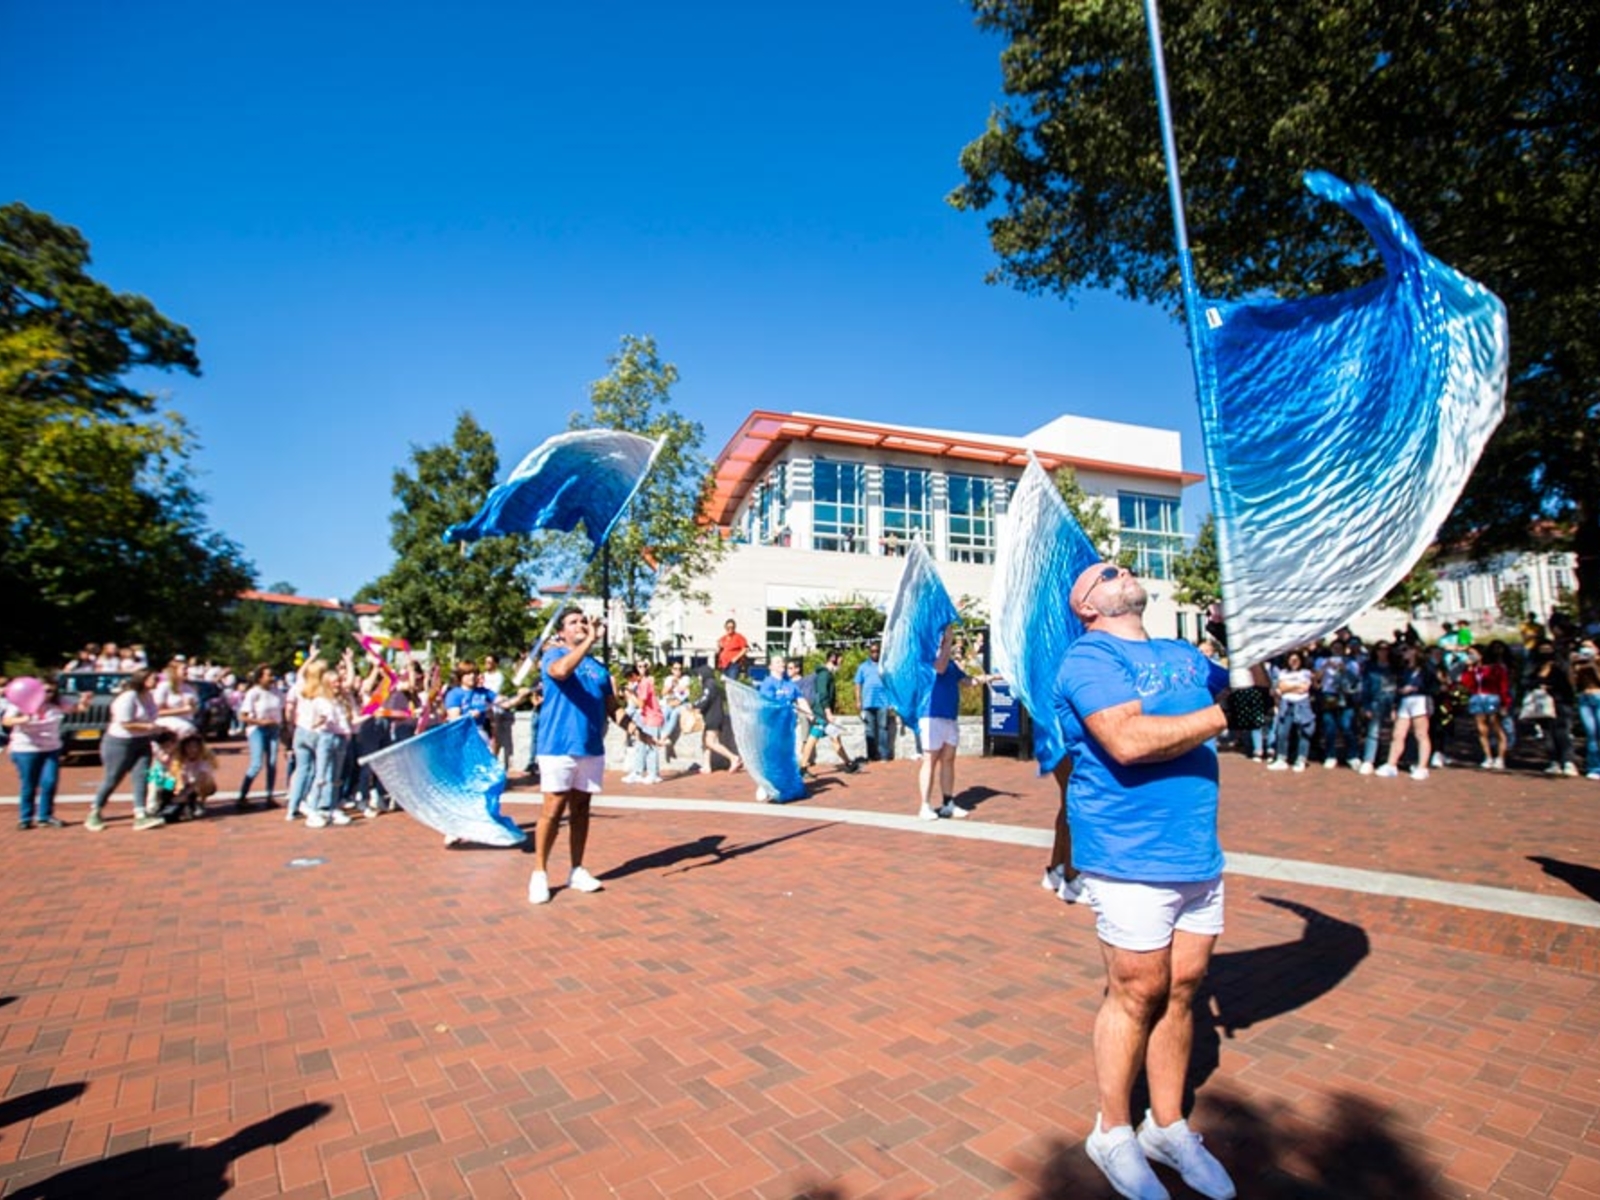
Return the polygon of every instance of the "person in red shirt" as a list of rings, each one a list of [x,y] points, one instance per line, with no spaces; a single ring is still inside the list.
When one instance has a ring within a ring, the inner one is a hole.
[[[717,666],[721,672],[731,678],[738,678],[742,672],[749,647],[747,639],[737,631],[736,622],[729,618],[725,623],[725,633],[718,640]]]
[[[1505,647],[1497,641],[1490,642],[1482,654],[1475,646],[1466,650],[1467,664],[1460,677],[1460,684],[1468,693],[1468,711],[1473,717],[1483,758],[1481,766],[1486,769],[1503,769],[1507,741],[1501,718],[1502,714],[1510,711],[1510,687],[1508,671],[1504,665]]]

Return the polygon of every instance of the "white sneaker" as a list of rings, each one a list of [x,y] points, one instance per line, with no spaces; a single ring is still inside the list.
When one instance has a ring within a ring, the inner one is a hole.
[[[1331,757],[1325,759],[1322,764],[1325,769],[1329,770],[1336,769],[1339,765],[1337,757]]]
[[[1151,1169],[1139,1139],[1130,1126],[1119,1126],[1110,1131],[1102,1131],[1098,1115],[1095,1128],[1085,1143],[1086,1153],[1120,1195],[1131,1200],[1170,1200],[1169,1194]]]
[[[580,865],[573,868],[569,877],[568,885],[571,889],[579,892],[588,893],[603,891],[603,884]]]
[[[1586,773],[1585,778],[1592,781],[1600,781],[1600,770],[1594,770]]]
[[[642,777],[635,773],[630,772],[622,777],[621,782],[625,784],[632,784],[640,782]]]
[[[1492,767],[1496,770],[1505,770],[1505,761],[1503,757],[1497,757],[1493,760]]]
[[[1393,778],[1397,777],[1399,773],[1397,767],[1392,764],[1387,763],[1379,767],[1374,771],[1375,777],[1388,778]]]
[[[1267,771],[1284,771],[1289,769],[1289,764],[1282,760],[1274,760],[1267,765]]]
[[[970,814],[969,810],[950,802],[946,802],[937,812],[938,817],[946,819],[966,819]]]
[[[1194,1133],[1183,1119],[1165,1127],[1158,1126],[1149,1112],[1138,1130],[1137,1142],[1148,1158],[1177,1170],[1187,1186],[1212,1200],[1233,1200],[1237,1193],[1234,1184],[1226,1171],[1213,1155],[1203,1147],[1201,1135]]]
[[[650,775],[639,778],[637,782],[643,785],[652,785],[662,783],[662,777],[658,775]]]
[[[316,829],[325,828],[329,823],[328,818],[319,812],[313,812],[305,818],[305,827]]]
[[[1374,774],[1375,768],[1373,763],[1363,761],[1357,769],[1357,773],[1362,776],[1370,776]]]
[[[551,895],[548,883],[548,877],[546,872],[536,870],[531,874],[528,886],[528,899],[531,904],[543,904],[549,902]]]
[[[1562,774],[1562,769],[1559,763],[1551,762],[1545,769],[1543,773],[1547,775],[1558,776]]]
[[[1447,765],[1445,757],[1441,752],[1435,751],[1432,755],[1429,765],[1435,769],[1442,769]]]
[[[1058,892],[1065,880],[1065,866],[1059,864],[1046,870],[1043,875],[1040,886],[1047,891]]]
[[[331,824],[338,826],[346,826],[352,824],[352,819],[349,814],[341,810],[334,810],[331,816]]]
[[[921,807],[918,814],[919,819],[929,821],[934,821],[939,819],[940,813],[925,803]]]
[[[1306,771],[1307,764],[1305,760],[1299,760],[1293,764],[1292,770],[1297,773]]]
[[[1419,766],[1411,769],[1409,773],[1411,778],[1418,781],[1426,780],[1430,773],[1428,768]]]
[[[1493,769],[1495,761],[1491,756],[1491,758],[1487,758],[1480,763],[1480,769],[1489,770]]]
[[[1057,890],[1058,897],[1064,902],[1070,904],[1076,903],[1085,898],[1086,885],[1084,878],[1081,873],[1071,879],[1064,879]]]
[[[1563,775],[1569,777],[1579,777],[1579,771],[1574,763],[1569,762],[1563,765]]]

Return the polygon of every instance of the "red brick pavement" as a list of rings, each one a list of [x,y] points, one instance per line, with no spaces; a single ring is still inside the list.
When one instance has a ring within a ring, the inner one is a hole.
[[[1087,1035],[1101,987],[1091,917],[1037,888],[1041,850],[840,823],[689,811],[599,810],[589,861],[608,891],[525,904],[528,856],[514,851],[450,850],[404,815],[314,832],[265,811],[134,833],[121,803],[107,832],[0,830],[0,897],[10,933],[0,957],[0,1187],[6,1195],[404,1197],[1095,1197],[1109,1195],[1080,1150],[1094,1113]],[[1600,931],[1238,875],[1197,1041],[1198,1123],[1249,1196],[1600,1197]],[[1422,784],[1325,771],[1273,774],[1232,759],[1225,764],[1224,843],[1239,852],[1400,872],[1562,896],[1596,895],[1600,785],[1449,770]],[[1025,763],[963,759],[959,777],[977,820],[1045,827],[1054,804]],[[903,762],[818,780],[816,805],[911,813],[913,765]],[[658,796],[747,798],[749,778],[718,773],[630,791]]]

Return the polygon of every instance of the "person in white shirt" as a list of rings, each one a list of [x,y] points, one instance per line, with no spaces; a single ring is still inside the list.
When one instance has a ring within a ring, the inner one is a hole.
[[[155,685],[152,695],[158,709],[158,724],[175,732],[180,738],[198,731],[199,698],[197,690],[187,681],[185,659],[178,655],[169,664]]]
[[[58,689],[54,682],[46,682],[43,699],[31,713],[6,700],[0,700],[0,719],[9,735],[8,751],[19,776],[19,830],[62,827],[62,823],[53,813],[62,750],[61,727],[64,714],[60,706]]]
[[[341,672],[331,669],[323,674],[319,693],[311,700],[312,726],[316,734],[315,775],[312,810],[306,817],[307,828],[322,828],[329,824],[346,825],[352,820],[338,805],[340,787],[343,779],[345,760],[354,727],[354,715]]]
[[[315,766],[317,735],[313,721],[315,714],[313,701],[322,689],[322,679],[329,665],[321,659],[312,658],[302,666],[295,686],[289,690],[286,700],[284,720],[289,723],[293,731],[290,750],[293,759],[290,784],[288,790],[286,819],[292,821],[298,816],[315,780]]]
[[[151,739],[157,728],[158,708],[150,692],[150,672],[140,669],[130,675],[112,702],[110,723],[99,747],[105,776],[93,800],[85,826],[90,831],[104,830],[102,814],[105,803],[117,786],[131,774],[133,778],[134,829],[141,830],[163,825],[160,815],[147,812],[148,775],[151,762]]]
[[[272,807],[280,729],[284,712],[283,698],[276,689],[274,673],[269,665],[261,664],[251,674],[249,687],[240,703],[238,715],[246,730],[249,741],[250,758],[237,800],[237,807],[242,810],[248,808],[248,795],[252,784],[264,767],[266,774],[266,807]]]

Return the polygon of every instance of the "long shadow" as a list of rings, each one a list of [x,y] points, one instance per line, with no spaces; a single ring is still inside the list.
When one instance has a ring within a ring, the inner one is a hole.
[[[973,810],[988,800],[1003,797],[1016,797],[1018,793],[994,788],[984,785],[979,785],[958,789],[953,799],[969,810]]]
[[[716,865],[769,847],[780,843],[827,829],[838,823],[830,822],[803,828],[790,833],[760,841],[724,847],[726,835],[709,834],[628,860],[598,876],[604,880],[615,880],[641,871],[654,870],[675,873]],[[672,871],[665,870],[685,861],[689,864]]]
[[[87,1090],[88,1085],[82,1081],[74,1083],[48,1087],[0,1102],[0,1128],[31,1119],[43,1112],[75,1099]]]
[[[1326,994],[1340,984],[1370,952],[1370,941],[1364,929],[1303,904],[1263,895],[1259,899],[1300,917],[1304,923],[1299,940],[1253,949],[1215,954],[1195,1002],[1194,1043],[1186,1086],[1186,1103],[1192,1103],[1196,1092],[1219,1067],[1222,1038],[1231,1039],[1239,1031],[1297,1009]],[[1135,1109],[1142,1112],[1145,1102],[1142,1077]]]
[[[17,998],[16,996],[0,996],[0,1008],[16,1002]]]
[[[1449,1194],[1433,1181],[1438,1169],[1407,1146],[1388,1113],[1361,1097],[1341,1092],[1331,1097],[1329,1117],[1313,1124],[1282,1104],[1256,1105],[1234,1095],[1221,1095],[1201,1103],[1193,1123],[1231,1175],[1243,1200],[1444,1200]],[[1085,1154],[1083,1143],[1056,1142],[1050,1148],[1030,1200],[1110,1200],[1116,1194]],[[1154,1168],[1175,1197],[1194,1196],[1168,1168]]]
[[[227,1169],[234,1160],[258,1148],[282,1143],[333,1111],[331,1104],[311,1103],[288,1109],[245,1128],[215,1145],[191,1148],[175,1142],[159,1144],[77,1166],[10,1193],[12,1200],[57,1200],[64,1197],[159,1197],[163,1200],[215,1200],[231,1188]]]
[[[1576,891],[1590,899],[1600,902],[1600,870],[1586,865],[1570,863],[1545,856],[1527,856],[1527,860],[1540,866],[1545,873],[1569,885]]]

